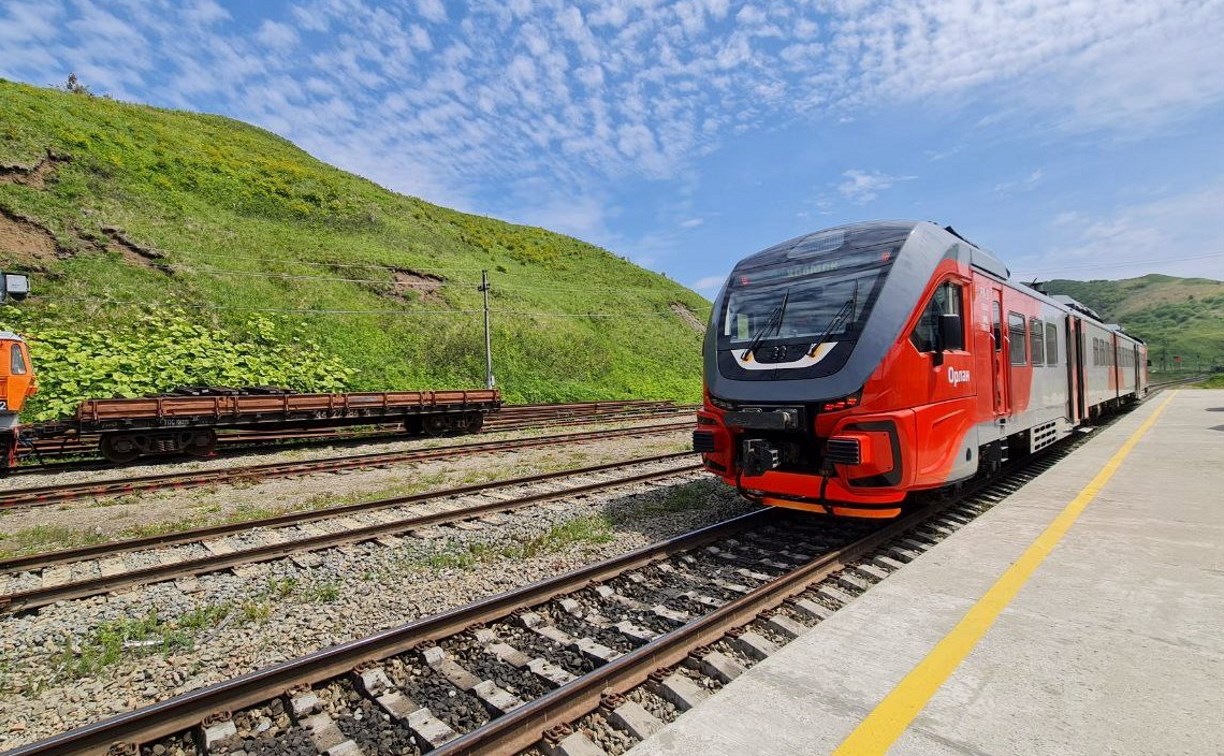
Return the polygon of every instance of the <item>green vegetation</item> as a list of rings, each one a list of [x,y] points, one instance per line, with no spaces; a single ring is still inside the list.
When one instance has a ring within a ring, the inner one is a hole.
[[[222,386],[249,385],[295,386],[303,390],[325,392],[340,390],[356,371],[335,358],[321,353],[316,342],[307,336],[304,325],[286,342],[280,342],[274,323],[266,318],[252,318],[242,325],[247,337],[241,342],[203,325],[192,323],[181,310],[144,315],[132,322],[115,324],[109,331],[48,327],[46,317],[26,319],[21,309],[5,307],[5,327],[21,332],[37,346],[40,391],[23,414],[27,421],[49,420],[74,413],[80,397],[140,396],[153,394],[175,386],[198,385]]]
[[[490,270],[495,373],[509,401],[551,401],[641,397],[694,401],[700,396],[700,335],[681,315],[707,319],[709,302],[683,287],[589,244],[547,231],[461,213],[392,192],[316,160],[285,140],[262,130],[221,117],[165,110],[0,81],[0,166],[24,166],[30,170],[0,168],[0,267],[31,273],[35,295],[0,321],[29,334],[43,389],[31,410],[43,418],[60,413],[82,398],[164,391],[182,383],[277,384],[300,390],[367,390],[478,386],[484,381],[479,270]]]
[[[126,655],[142,656],[154,653],[168,653],[178,650],[191,650],[195,637],[205,630],[215,627],[230,614],[232,607],[228,603],[197,608],[173,620],[162,620],[154,607],[141,617],[126,617],[104,622],[78,643],[71,642],[60,653],[60,666],[68,679],[76,679],[94,674],[116,663]]]
[[[1198,388],[1215,389],[1224,389],[1224,374],[1215,374],[1202,383],[1195,384]]]
[[[1052,280],[1044,286],[1052,293],[1069,295],[1097,311],[1106,322],[1116,322],[1147,342],[1153,370],[1172,370],[1178,367],[1174,357],[1181,357],[1180,370],[1184,372],[1204,370],[1216,365],[1224,366],[1224,282],[1198,278],[1179,278],[1154,274],[1138,278],[1113,281],[1094,280],[1085,282],[1065,280]]]
[[[612,521],[604,516],[586,516],[570,520],[552,527],[546,532],[525,541],[501,545],[479,542],[445,542],[424,560],[426,566],[436,569],[468,569],[501,559],[522,560],[559,552],[576,545],[608,543],[614,538]]]

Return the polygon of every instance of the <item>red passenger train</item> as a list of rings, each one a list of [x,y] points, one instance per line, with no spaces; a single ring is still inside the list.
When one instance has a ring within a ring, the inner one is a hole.
[[[847,225],[799,237],[756,253],[737,264],[715,302],[704,346],[705,402],[692,440],[707,469],[762,503],[854,517],[894,518],[910,492],[945,487],[998,468],[1010,458],[1046,447],[1104,412],[1138,400],[1147,389],[1146,345],[1068,297],[1051,297],[1011,280],[1009,271],[996,257],[948,229],[931,223],[887,221]]]

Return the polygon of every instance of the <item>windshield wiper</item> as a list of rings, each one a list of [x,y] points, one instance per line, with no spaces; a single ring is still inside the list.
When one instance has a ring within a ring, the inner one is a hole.
[[[849,317],[857,310],[858,286],[858,282],[856,281],[854,291],[851,298],[844,303],[831,321],[829,325],[810,349],[808,353],[809,357],[815,357],[818,350],[826,341],[831,334]]]
[[[745,360],[755,356],[755,351],[768,333],[772,330],[776,328],[780,329],[787,304],[789,298],[790,288],[788,287],[785,292],[782,300],[778,307],[771,313],[764,326],[757,333],[752,341],[741,357],[741,359]]]

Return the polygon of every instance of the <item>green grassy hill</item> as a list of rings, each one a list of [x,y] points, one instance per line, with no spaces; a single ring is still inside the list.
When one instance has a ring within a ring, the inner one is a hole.
[[[1051,294],[1066,294],[1093,308],[1108,322],[1117,322],[1147,342],[1153,369],[1173,368],[1175,356],[1182,356],[1182,370],[1224,364],[1224,282],[1200,278],[1181,278],[1152,274],[1137,278],[1112,281],[1097,280],[1091,281],[1053,280],[1043,285]]]
[[[597,247],[559,234],[462,213],[398,194],[324,164],[280,137],[228,118],[151,108],[0,80],[0,267],[30,274],[36,296],[2,314],[0,325],[28,334],[43,390],[26,417],[54,417],[85,396],[140,395],[184,384],[278,384],[302,390],[480,387],[484,376],[480,269],[491,271],[495,374],[511,402],[642,397],[695,401],[700,393],[700,325],[708,317],[709,303],[694,292]]]

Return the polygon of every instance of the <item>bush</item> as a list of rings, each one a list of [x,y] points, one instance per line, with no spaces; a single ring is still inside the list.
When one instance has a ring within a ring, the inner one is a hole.
[[[46,325],[26,318],[23,312],[9,306],[2,311],[3,328],[20,332],[27,338],[39,383],[39,391],[22,415],[27,422],[55,419],[73,414],[78,404],[87,398],[134,397],[163,393],[183,385],[241,386],[272,385],[310,392],[343,391],[357,371],[320,351],[318,343],[304,337],[301,326],[287,329],[262,316],[247,320],[241,337],[191,321],[183,311],[164,311],[146,314],[126,324],[92,327],[86,323]]]

